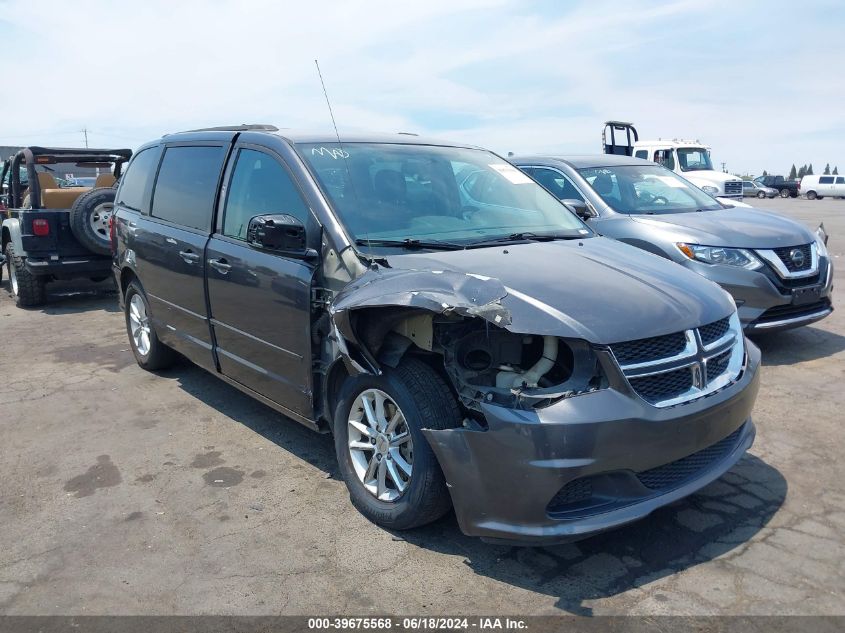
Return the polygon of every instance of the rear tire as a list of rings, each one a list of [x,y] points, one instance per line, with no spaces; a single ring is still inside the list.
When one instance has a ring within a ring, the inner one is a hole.
[[[33,274],[26,269],[24,257],[16,255],[13,244],[9,242],[6,246],[6,260],[7,270],[10,281],[10,292],[18,307],[35,307],[43,304],[46,300],[46,282],[44,278]]]
[[[809,191],[807,194],[807,199],[811,200],[815,200],[818,197],[815,191]]]
[[[111,253],[109,221],[113,212],[116,190],[110,187],[93,189],[79,196],[70,209],[70,223],[72,232],[78,241],[89,250],[95,253],[106,255]]]
[[[162,343],[158,338],[149,316],[149,303],[138,281],[133,281],[128,286],[125,297],[125,321],[131,348],[138,364],[142,368],[149,371],[154,371],[168,368],[172,366],[178,358],[176,352]]]
[[[790,191],[787,189],[785,188],[780,190],[780,197],[782,198],[786,198],[790,196]]]
[[[445,429],[458,427],[462,421],[460,409],[449,387],[441,376],[419,359],[407,357],[394,369],[386,368],[381,376],[364,374],[347,379],[342,388],[334,417],[334,435],[337,458],[353,504],[369,520],[388,529],[404,530],[424,525],[442,517],[451,508],[451,500],[442,471],[421,429]],[[400,439],[410,434],[410,442],[405,438],[401,444],[390,430],[390,422],[397,419],[397,412],[401,417],[396,427]],[[376,415],[372,426],[366,407]],[[403,482],[396,483],[396,474]]]

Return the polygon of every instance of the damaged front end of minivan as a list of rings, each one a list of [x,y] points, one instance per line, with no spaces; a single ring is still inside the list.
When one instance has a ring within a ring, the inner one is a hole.
[[[378,373],[382,366],[395,367],[409,350],[428,355],[443,369],[462,404],[483,427],[482,402],[517,409],[528,409],[607,386],[607,380],[596,355],[587,341],[550,334],[533,334],[526,326],[527,319],[513,314],[513,306],[505,304],[509,291],[498,279],[460,272],[393,269],[374,266],[338,294],[330,307],[334,335],[348,371]]]
[[[465,415],[461,427],[446,429],[422,428],[443,470],[462,532],[490,541],[525,544],[568,542],[642,518],[660,506],[687,495],[726,472],[752,444],[755,430],[749,416],[757,393],[759,351],[751,344],[741,373],[731,387],[676,406],[656,408],[633,389],[614,354],[614,348],[582,322],[495,279],[465,272],[384,267],[371,262],[370,267],[336,294],[328,307],[330,337],[350,374],[379,373],[398,364],[406,354],[418,355],[447,377]],[[662,488],[649,488],[639,475],[717,445],[719,452],[692,476]]]

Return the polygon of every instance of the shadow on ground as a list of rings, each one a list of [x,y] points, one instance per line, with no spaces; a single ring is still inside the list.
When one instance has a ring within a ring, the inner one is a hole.
[[[395,533],[395,537],[426,549],[464,558],[463,562],[477,574],[521,588],[556,597],[556,607],[571,613],[589,615],[593,610],[585,603],[619,594],[729,553],[751,539],[771,518],[783,503],[787,493],[787,483],[778,471],[757,457],[746,455],[731,471],[694,495],[657,511],[644,520],[621,529],[568,545],[538,548],[525,548],[491,545],[461,534],[453,513],[428,526],[407,532]],[[177,381],[184,390],[334,478],[340,480],[331,436],[317,434],[290,420],[190,364],[184,363],[164,375]]]
[[[54,281],[47,285],[47,300],[44,305],[26,309],[41,312],[48,314],[72,314],[96,310],[103,310],[109,312],[120,312],[117,295],[112,281],[94,282],[87,280]],[[4,277],[0,286],[0,292],[6,295],[4,301],[8,298],[10,307],[14,306],[4,268]]]
[[[755,334],[750,338],[761,348],[763,365],[774,366],[789,365],[794,363],[814,360],[828,357],[845,350],[845,336],[817,327],[808,326],[790,330],[767,334]]]

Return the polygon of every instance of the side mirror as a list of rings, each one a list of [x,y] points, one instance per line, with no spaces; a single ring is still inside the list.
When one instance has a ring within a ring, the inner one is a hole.
[[[594,217],[586,202],[578,199],[563,199],[560,201],[569,208],[579,217],[584,220],[588,220]]]
[[[273,214],[252,217],[249,222],[247,232],[247,242],[254,247],[277,252],[291,257],[308,258],[316,252],[306,247],[306,229],[300,220],[290,214]]]

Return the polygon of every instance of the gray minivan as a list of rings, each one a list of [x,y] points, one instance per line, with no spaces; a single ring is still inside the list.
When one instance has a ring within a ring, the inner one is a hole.
[[[746,332],[768,332],[803,326],[820,320],[832,313],[833,265],[826,248],[826,235],[822,229],[815,234],[796,221],[764,210],[723,204],[677,174],[652,162],[625,156],[600,154],[587,156],[530,156],[510,158],[511,162],[530,175],[561,200],[565,200],[597,232],[671,260],[717,283],[730,292],[736,302],[741,322]]]
[[[500,157],[483,149],[402,135],[335,136],[281,131],[269,126],[236,126],[168,135],[138,148],[117,192],[113,230],[114,266],[130,344],[140,367],[153,371],[169,367],[178,352],[229,384],[318,432],[332,432],[339,465],[353,504],[374,523],[398,530],[432,522],[453,506],[463,532],[498,541],[542,543],[566,541],[631,522],[706,485],[730,469],[753,443],[755,432],[750,413],[758,391],[760,351],[743,337],[735,306],[726,292],[702,277],[635,248],[599,236],[543,188]]]

